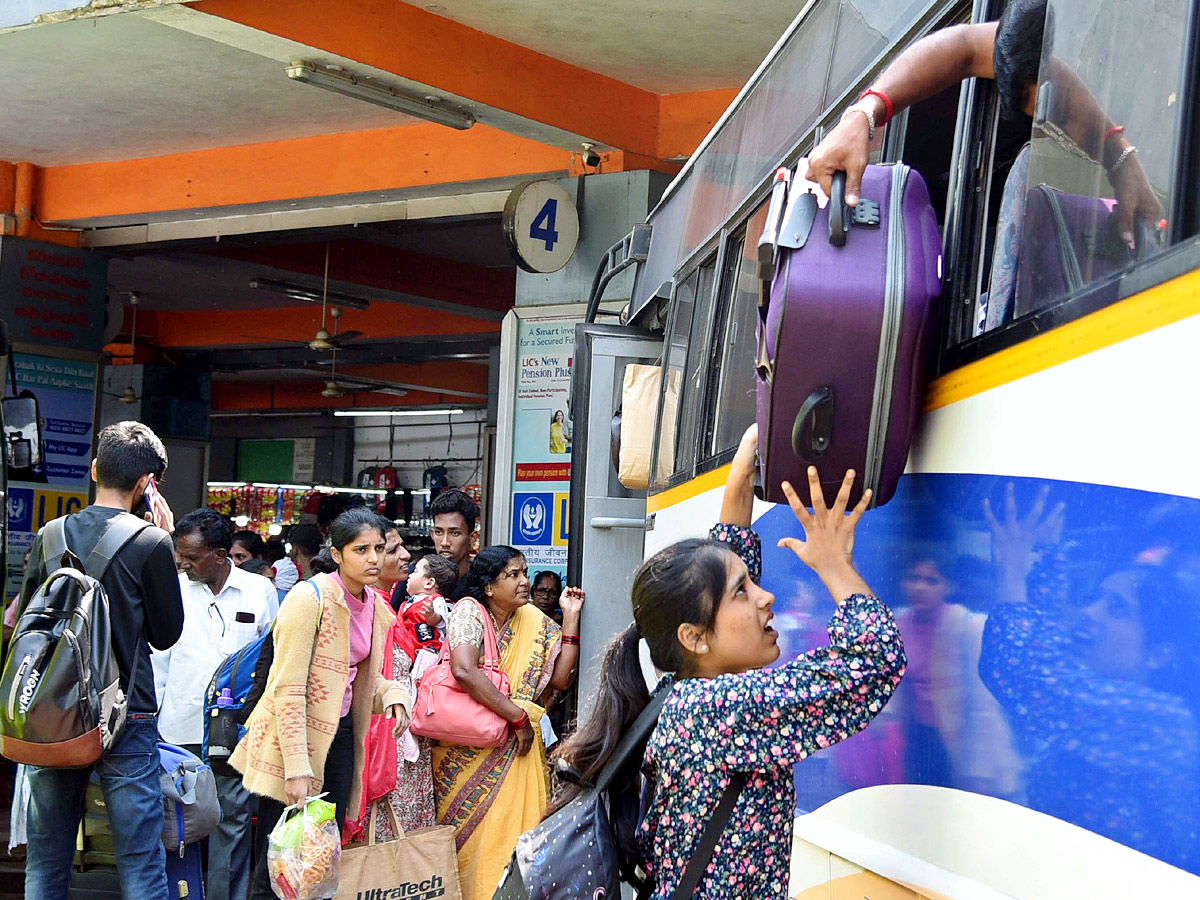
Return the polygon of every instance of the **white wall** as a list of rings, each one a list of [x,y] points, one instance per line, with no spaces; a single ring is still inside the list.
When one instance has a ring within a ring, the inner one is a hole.
[[[420,489],[427,460],[447,467],[451,484],[479,483],[484,480],[482,463],[475,458],[484,456],[483,430],[485,426],[486,411],[482,409],[466,409],[463,415],[448,417],[443,414],[390,420],[394,427],[394,443],[390,451],[388,419],[364,418],[357,420],[354,429],[354,475],[364,467],[386,465],[390,459],[399,472],[399,487],[407,489]]]

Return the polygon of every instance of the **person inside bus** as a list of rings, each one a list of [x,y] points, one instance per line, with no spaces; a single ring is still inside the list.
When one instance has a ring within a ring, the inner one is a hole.
[[[869,489],[854,510],[846,510],[855,472],[847,472],[832,509],[825,508],[815,467],[807,471],[815,507],[811,514],[789,484],[782,486],[806,539],[787,537],[779,541],[818,574],[837,607],[829,623],[829,643],[775,669],[766,668],[780,657],[772,612],[775,597],[760,587],[761,544],[751,525],[757,430],[754,425],[745,433],[731,468],[719,523],[707,539],[682,540],[651,556],[633,575],[634,623],[608,645],[592,717],[556,752],[560,761],[578,774],[580,783],[592,782],[623,734],[649,702],[638,649],[644,639],[655,667],[677,679],[647,746],[645,762],[653,787],[638,835],[643,863],[656,883],[653,898],[671,898],[734,772],[749,775],[694,896],[707,898],[786,898],[796,799],[793,764],[864,729],[888,701],[903,677],[906,659],[900,632],[891,611],[874,594],[853,566],[854,530],[870,502]],[[564,807],[581,788],[567,785],[561,791],[550,811]],[[609,798],[639,794],[628,781],[611,789]]]
[[[1200,827],[1200,733],[1197,716],[1200,711],[1200,652],[1193,637],[1200,631],[1200,607],[1161,566],[1118,564],[1091,589],[1079,589],[1072,576],[1083,567],[1071,564],[1072,547],[1062,541],[1064,506],[1045,514],[1048,487],[1043,489],[1027,515],[1019,515],[1013,484],[1008,485],[1003,516],[998,517],[985,500],[1000,593],[984,628],[979,672],[1033,752],[1027,776],[1029,806],[1194,872],[1200,861],[1194,838]]]
[[[996,80],[1004,117],[1027,133],[1032,130],[1044,33],[1052,33],[1052,23],[1047,28],[1047,0],[1011,0],[997,22],[953,26],[927,35],[902,53],[857,100],[809,155],[808,177],[829,194],[834,172],[846,171],[846,203],[856,206],[873,133],[899,112],[970,77]],[[1129,248],[1135,247],[1135,218],[1157,225],[1164,213],[1125,130],[1106,115],[1079,77],[1067,66],[1052,57],[1047,75],[1060,97],[1044,126],[1057,138],[1104,166],[1116,195],[1116,231]],[[1027,179],[1032,148],[1026,143],[1013,163],[1002,194],[988,294],[980,309],[977,334],[1012,320],[1017,286],[1017,258],[1021,245]]]

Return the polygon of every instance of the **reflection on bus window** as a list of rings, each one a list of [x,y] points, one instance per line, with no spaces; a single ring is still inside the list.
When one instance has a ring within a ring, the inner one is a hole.
[[[712,330],[715,294],[714,287],[716,258],[700,266],[690,335],[687,367],[680,404],[679,436],[675,472],[690,471],[696,460],[705,408],[705,390],[712,364],[710,342]]]
[[[748,220],[745,236],[730,249],[735,261],[728,291],[730,298],[726,306],[720,332],[720,366],[717,376],[716,398],[713,408],[714,419],[710,454],[714,455],[736,447],[744,431],[755,419],[756,409],[754,364],[757,314],[763,284],[758,276],[756,250],[766,220],[767,208],[765,204]]]
[[[1195,873],[1200,867],[1200,681],[1200,501],[1104,485],[972,475],[909,474],[890,503],[862,519],[855,561],[866,580],[896,608],[909,664],[902,686],[871,727],[828,752],[824,765],[796,770],[801,809],[813,809],[846,791],[878,784],[922,783],[997,796],[1064,820]],[[764,547],[763,586],[774,593],[782,663],[827,640],[823,627],[830,611],[820,602],[822,586],[776,543],[784,536],[799,536],[794,514],[783,505],[769,509],[754,522]]]
[[[1186,0],[1162,0],[1150,6],[1118,0],[1052,0],[1049,7],[1032,141],[1014,166],[1005,191],[988,300],[981,317],[984,330],[1050,305],[1077,290],[1105,278],[1160,250],[1158,224],[1173,213],[1164,207],[1172,191],[1174,157],[1181,134],[1179,114],[1190,5]]]
[[[664,385],[677,388],[686,364],[688,343],[692,323],[698,273],[693,273],[677,287],[672,303],[672,312],[665,343],[663,365],[666,376]],[[675,472],[675,455],[678,415],[677,394],[673,397],[665,396],[661,399],[658,420],[658,433],[651,489],[660,487]]]

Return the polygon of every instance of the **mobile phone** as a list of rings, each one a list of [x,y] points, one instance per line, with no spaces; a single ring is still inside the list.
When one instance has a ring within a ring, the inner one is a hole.
[[[167,503],[158,488],[155,477],[151,476],[147,483],[144,495],[147,509],[150,513],[153,524],[169,532],[174,530],[173,516]]]

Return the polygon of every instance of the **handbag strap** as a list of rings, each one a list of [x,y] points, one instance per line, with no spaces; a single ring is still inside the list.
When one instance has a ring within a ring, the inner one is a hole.
[[[463,600],[469,600],[477,605],[481,613],[484,626],[483,645],[483,657],[480,661],[480,665],[494,668],[500,666],[500,654],[498,648],[498,641],[493,618],[490,612],[484,603],[474,598],[467,597]],[[445,644],[448,646],[448,639]]]
[[[368,818],[368,837],[367,846],[376,846],[376,822],[381,804],[385,808],[392,825],[396,840],[407,840],[406,834],[391,803],[384,798],[370,802]]]
[[[602,768],[595,780],[595,789],[600,792],[607,789],[630,755],[646,742],[657,723],[662,708],[670,694],[675,680],[666,677],[656,689],[646,707],[637,717],[621,738],[609,759]]]
[[[672,895],[672,900],[687,900],[692,897],[701,880],[736,805],[748,780],[746,772],[735,772],[731,777],[730,782],[723,793],[718,805],[706,825],[699,842],[688,862],[683,875]]]

